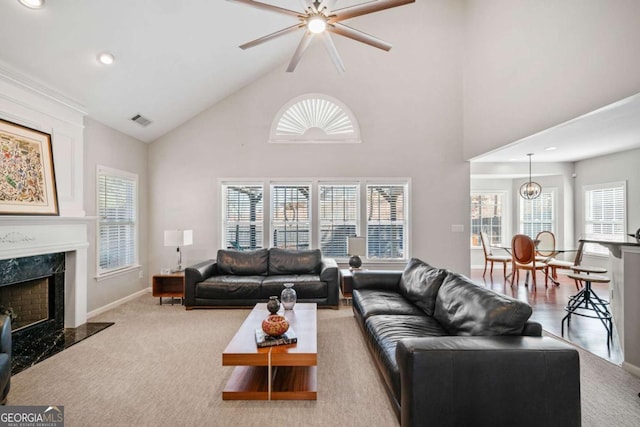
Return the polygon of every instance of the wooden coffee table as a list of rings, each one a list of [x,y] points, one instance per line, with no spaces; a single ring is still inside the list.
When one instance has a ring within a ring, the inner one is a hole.
[[[223,400],[317,400],[317,303],[297,303],[293,310],[281,311],[289,321],[298,338],[297,344],[258,348],[255,341],[255,330],[261,327],[261,323],[269,314],[265,302],[256,305],[223,352],[222,357],[222,366],[236,366],[222,394]]]

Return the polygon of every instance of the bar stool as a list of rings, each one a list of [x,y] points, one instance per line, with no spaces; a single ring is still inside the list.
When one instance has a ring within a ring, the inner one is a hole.
[[[570,326],[571,315],[576,315],[584,317],[599,319],[603,324],[607,332],[607,347],[612,340],[612,316],[608,308],[609,302],[599,297],[592,289],[591,283],[610,283],[610,278],[603,276],[588,273],[596,271],[602,272],[603,269],[595,267],[579,266],[575,266],[575,270],[579,267],[581,272],[569,273],[568,277],[578,281],[584,282],[584,287],[578,294],[571,296],[565,309],[567,315],[562,319],[561,330],[562,337],[564,334],[564,322],[567,321],[567,330]]]

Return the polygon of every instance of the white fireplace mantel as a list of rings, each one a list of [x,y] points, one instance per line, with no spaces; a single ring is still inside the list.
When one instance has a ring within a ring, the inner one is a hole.
[[[18,258],[51,253],[65,252],[65,327],[77,327],[87,322],[87,249],[89,245],[87,238],[87,224],[95,218],[85,217],[0,217],[0,259]]]

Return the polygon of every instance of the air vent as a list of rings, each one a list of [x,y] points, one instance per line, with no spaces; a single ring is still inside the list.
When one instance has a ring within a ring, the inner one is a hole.
[[[152,123],[152,121],[143,116],[139,114],[137,114],[131,118],[131,120],[140,125],[144,127],[145,127]]]

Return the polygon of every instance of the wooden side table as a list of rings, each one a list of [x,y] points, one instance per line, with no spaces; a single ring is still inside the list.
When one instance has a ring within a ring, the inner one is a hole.
[[[340,269],[340,286],[343,298],[347,300],[352,298],[353,284],[353,277],[351,269]]]
[[[176,273],[164,274],[157,274],[152,277],[152,297],[159,297],[160,301],[160,305],[162,305],[162,297],[171,297],[171,305],[174,305],[174,298],[180,298],[182,304],[184,297],[184,272],[174,272]]]

